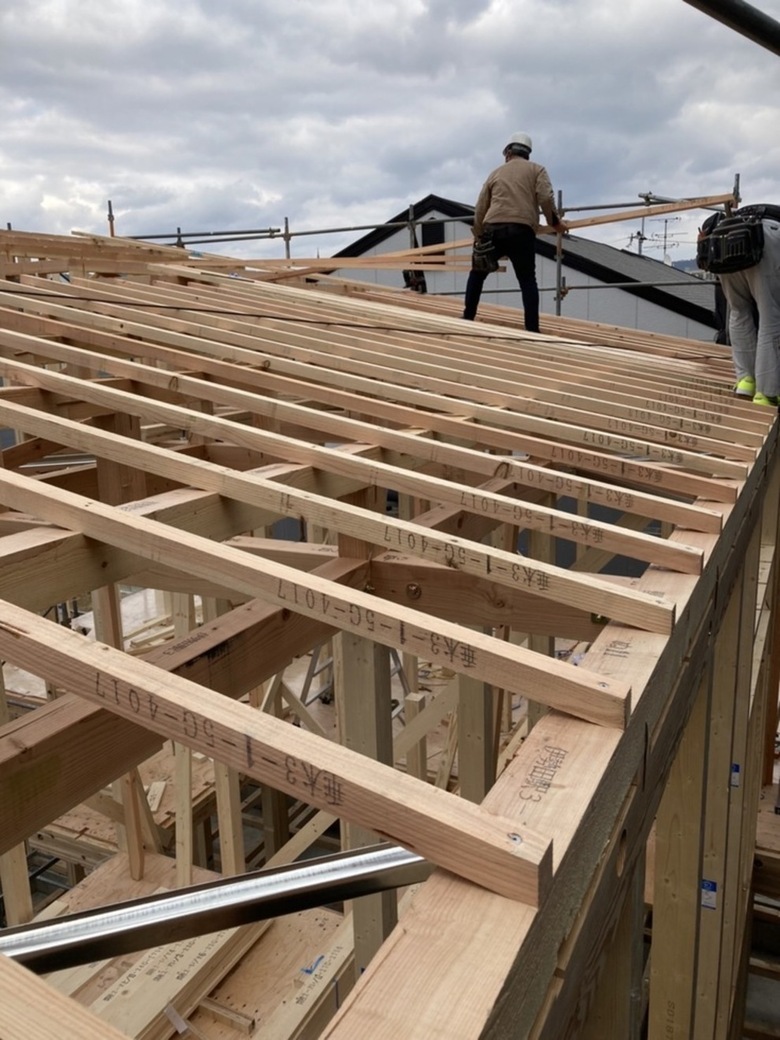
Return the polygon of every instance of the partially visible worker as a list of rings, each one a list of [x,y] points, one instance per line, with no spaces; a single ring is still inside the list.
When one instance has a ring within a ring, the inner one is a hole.
[[[737,396],[750,399],[754,404],[777,407],[780,400],[780,207],[771,205],[753,205],[739,208],[728,219],[719,214],[707,219],[702,226],[697,251],[698,265],[719,278],[728,307],[728,331],[736,377],[734,391]]]
[[[503,150],[504,163],[489,174],[481,190],[476,204],[473,227],[475,247],[465,293],[463,318],[474,321],[486,276],[496,269],[498,259],[506,257],[511,263],[518,281],[522,297],[526,331],[539,332],[539,291],[536,276],[536,260],[535,241],[541,211],[549,224],[561,233],[568,229],[557,213],[552,185],[545,167],[530,160],[532,141],[527,132],[514,133]]]

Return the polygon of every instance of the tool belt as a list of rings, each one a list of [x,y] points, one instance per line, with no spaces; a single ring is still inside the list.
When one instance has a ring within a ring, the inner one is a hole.
[[[759,263],[763,254],[764,236],[762,217],[773,218],[767,210],[778,211],[778,207],[770,206],[747,207],[731,217],[725,218],[718,214],[705,220],[698,242],[696,259],[698,267],[713,274],[726,274],[750,268]]]
[[[499,266],[498,258],[496,254],[493,239],[492,231],[484,231],[474,242],[472,252],[472,269],[487,273],[495,272]]]

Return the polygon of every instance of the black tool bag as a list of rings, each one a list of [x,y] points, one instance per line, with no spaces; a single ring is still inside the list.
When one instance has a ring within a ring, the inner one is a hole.
[[[721,214],[714,214],[704,222],[697,244],[697,267],[713,274],[727,274],[746,269],[758,264],[763,254],[764,234],[761,218],[758,214],[741,211],[728,219]]]
[[[489,231],[484,231],[479,237],[475,239],[472,252],[472,266],[474,270],[490,273],[495,272],[499,266],[498,257],[496,256],[492,233]]]
[[[767,219],[775,221],[780,221],[780,206],[772,204],[753,204],[744,207],[740,207],[735,216],[746,217],[755,217],[759,219]]]

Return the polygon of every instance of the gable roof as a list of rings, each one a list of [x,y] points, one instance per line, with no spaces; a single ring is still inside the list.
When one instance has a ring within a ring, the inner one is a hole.
[[[625,291],[703,325],[716,328],[715,307],[715,284],[663,263],[658,260],[574,235],[565,235],[563,242],[563,261],[565,266],[606,284],[620,284]],[[411,211],[414,221],[420,221],[433,212],[471,223],[475,208],[434,194],[430,194],[378,227],[333,255],[337,257],[358,257],[375,248],[395,234],[399,224],[408,223]],[[539,235],[536,241],[536,254],[555,260],[556,244]],[[648,285],[656,282],[667,283],[662,285]]]
[[[461,219],[468,224],[473,218],[475,208],[434,194],[430,194],[386,222],[334,254],[334,257],[359,257],[388,239],[397,232],[399,224],[408,224],[411,210],[414,220],[418,221],[434,211],[448,217]]]

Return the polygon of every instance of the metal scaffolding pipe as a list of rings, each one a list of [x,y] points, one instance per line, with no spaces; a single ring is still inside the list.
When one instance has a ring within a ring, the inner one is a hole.
[[[170,943],[220,930],[424,881],[433,868],[420,856],[393,845],[385,844],[362,850],[347,852],[278,868],[262,870],[177,891],[90,910],[56,920],[29,924],[0,931],[0,953],[12,958],[36,972],[42,973]]]
[[[780,56],[780,23],[743,0],[684,0],[689,4],[776,54]]]

